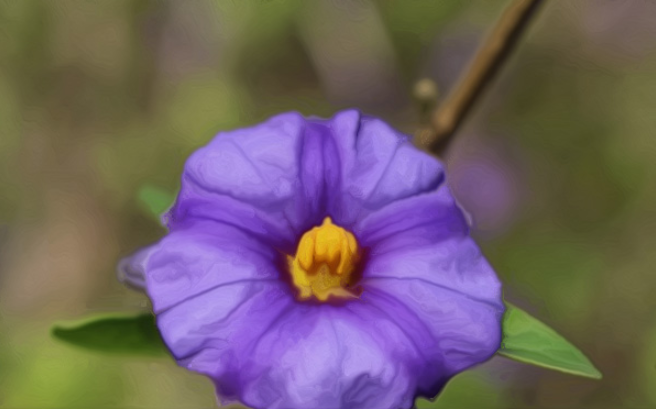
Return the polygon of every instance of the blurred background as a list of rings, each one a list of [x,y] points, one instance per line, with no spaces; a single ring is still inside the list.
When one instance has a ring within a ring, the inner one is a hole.
[[[307,115],[329,116],[340,108],[354,107],[379,116],[411,135],[427,120],[415,94],[418,80],[434,80],[441,98],[446,94],[508,1],[413,0],[409,1],[281,1],[17,0],[0,2],[0,408],[211,408],[216,404],[211,382],[179,368],[169,359],[150,360],[97,355],[59,343],[48,336],[52,323],[102,312],[148,310],[146,298],[121,286],[115,278],[116,260],[165,233],[137,200],[139,188],[148,184],[175,192],[185,158],[219,131],[249,125],[282,111],[297,110]],[[475,236],[505,284],[505,297],[546,322],[583,350],[604,374],[603,381],[588,380],[496,358],[453,379],[436,403],[420,402],[423,408],[656,408],[656,137],[656,0],[574,0],[546,4],[516,51],[467,121],[445,157],[454,193],[472,216]]]

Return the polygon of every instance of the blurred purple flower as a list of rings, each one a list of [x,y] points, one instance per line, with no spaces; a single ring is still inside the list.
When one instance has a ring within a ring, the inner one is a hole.
[[[577,47],[577,55],[582,52],[591,50],[611,57],[615,63],[624,66],[637,60],[646,59],[656,48],[656,2],[651,1],[588,0],[576,6],[570,3],[563,3],[554,8],[557,13],[568,16],[579,16],[582,21],[571,28],[575,30],[581,27],[588,40],[591,44],[584,47]]]
[[[179,365],[211,377],[223,402],[237,401],[254,408],[343,408],[392,409],[412,407],[416,396],[434,397],[454,374],[488,359],[499,347],[503,308],[500,283],[468,233],[468,225],[446,186],[443,165],[418,150],[403,136],[378,119],[359,115],[358,111],[345,111],[328,120],[303,117],[295,113],[282,114],[254,127],[222,133],[191,156],[186,165],[177,202],[164,218],[170,231],[166,237],[122,264],[124,279],[136,286],[144,286],[152,301],[162,336]]]
[[[449,157],[449,183],[454,195],[458,202],[471,217],[474,230],[486,236],[494,236],[502,233],[517,219],[524,192],[522,173],[522,164],[519,155],[513,151],[512,147],[503,145],[503,138],[485,138],[466,134],[461,136],[459,141],[455,142]]]

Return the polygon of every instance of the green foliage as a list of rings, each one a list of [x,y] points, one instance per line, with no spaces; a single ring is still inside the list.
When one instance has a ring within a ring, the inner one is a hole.
[[[415,403],[416,409],[448,409],[465,408],[488,409],[505,407],[498,391],[495,387],[494,383],[487,379],[486,374],[479,368],[460,373],[448,382],[437,398],[431,401],[423,398],[417,399]]]
[[[580,376],[596,379],[601,379],[602,375],[582,352],[553,330],[524,311],[512,305],[507,303],[507,308],[503,321],[503,338],[501,347],[498,352],[501,355],[522,362]]]
[[[92,317],[81,322],[53,327],[52,334],[55,338],[76,346],[99,352],[114,354],[143,355],[152,356],[162,356],[168,353],[157,329],[154,316],[150,314],[141,314],[139,315],[111,315]]]
[[[175,199],[174,195],[164,189],[150,185],[143,185],[138,192],[138,200],[143,209],[150,215],[158,219],[159,221],[159,216],[172,205]]]
[[[3,370],[13,375],[2,380],[2,398],[0,398],[0,407],[7,408],[41,409],[46,408],[77,408],[124,407],[130,393],[124,378],[130,374],[121,371],[124,362],[116,361],[109,361],[102,355],[81,354],[74,349],[44,341],[38,337],[20,337],[11,345],[3,345],[3,348],[10,347],[11,353],[19,357],[19,362],[7,362],[10,366],[2,366]],[[144,366],[151,363],[147,362],[140,365]]]

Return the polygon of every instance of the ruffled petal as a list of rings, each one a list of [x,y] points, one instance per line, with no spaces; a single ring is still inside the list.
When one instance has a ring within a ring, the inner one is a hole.
[[[379,119],[361,115],[357,110],[339,112],[330,122],[332,132],[340,162],[340,200],[329,210],[337,222],[348,227],[369,214],[399,200],[434,190],[443,183],[444,173],[442,165],[432,157],[413,146],[408,137],[398,132]]]
[[[132,254],[120,260],[117,267],[117,277],[120,282],[129,287],[138,291],[145,291],[146,285],[146,264],[152,250],[152,246],[148,246],[139,250]]]
[[[364,290],[363,299],[369,299],[383,310],[395,312],[397,322],[409,330],[415,342],[423,345],[428,365],[441,369],[431,377],[422,377],[419,389],[426,396],[433,397],[448,378],[468,367],[486,360],[499,348],[503,307],[500,282],[474,242],[468,235],[466,221],[450,194],[447,187],[443,186],[435,192],[396,202],[359,223],[357,231],[370,252],[369,260],[363,273],[361,284]]]
[[[273,249],[250,234],[232,226],[210,221],[194,221],[172,232],[150,249],[146,267],[146,280],[147,292],[152,300],[155,313],[159,313],[174,306],[188,302],[194,298],[218,288],[240,283],[245,284],[266,281],[280,282],[282,278],[278,268],[281,256]]]
[[[216,220],[235,225],[255,235],[282,250],[293,252],[298,236],[312,226],[320,222],[325,211],[327,190],[334,190],[335,178],[331,177],[332,169],[339,168],[330,143],[329,130],[319,121],[308,121],[297,113],[289,113],[276,116],[261,124],[252,127],[218,134],[207,146],[195,152],[186,163],[178,200],[166,217],[168,226],[173,227],[191,218]]]
[[[281,114],[253,127],[220,133],[206,146],[195,152],[187,162],[177,202],[165,218],[170,228],[189,218],[208,218],[240,226],[285,251],[293,252],[296,241],[304,231],[320,223],[323,217],[330,215],[341,226],[350,227],[359,219],[396,201],[434,190],[444,182],[443,166],[430,156],[415,148],[407,137],[376,118],[363,116],[356,110],[339,112],[331,119],[305,118],[296,113]]]
[[[252,408],[285,409],[315,408],[320,409],[387,409],[410,408],[414,402],[417,376],[421,375],[421,355],[400,328],[364,303],[352,303],[345,307],[297,305],[263,336],[251,352],[252,362],[241,369],[241,376],[243,389],[241,397],[243,403]],[[223,384],[225,378],[218,378],[219,395],[224,396]]]
[[[221,386],[231,395],[239,393],[243,368],[252,359],[247,350],[255,345],[260,337],[268,331],[279,316],[285,312],[292,302],[284,283],[276,282],[254,281],[252,282],[239,282],[217,287],[202,293],[193,298],[168,309],[158,315],[158,326],[165,342],[180,365],[222,381]]]
[[[151,248],[145,266],[146,287],[157,316],[158,327],[165,342],[180,365],[215,378],[226,377],[225,388],[230,391],[230,384],[239,379],[241,369],[250,358],[246,351],[273,325],[280,314],[295,302],[288,283],[281,276],[278,252],[250,234],[232,226],[212,221],[194,221],[172,232]]]
[[[370,260],[363,274],[364,278],[373,277],[410,278],[424,280],[435,285],[442,286],[483,301],[501,305],[501,285],[495,273],[469,235],[469,228],[465,217],[453,198],[447,186],[443,185],[435,192],[410,198],[395,203],[359,222],[355,229],[364,247],[369,249]]]
[[[487,360],[498,350],[501,340],[501,327],[500,322],[504,306],[480,302],[439,286],[415,279],[378,278],[367,280],[367,297],[380,309],[390,312],[399,326],[404,327],[414,343],[421,345],[424,358],[422,370],[432,370],[416,377],[418,395],[430,398],[435,397],[450,378],[463,370]]]

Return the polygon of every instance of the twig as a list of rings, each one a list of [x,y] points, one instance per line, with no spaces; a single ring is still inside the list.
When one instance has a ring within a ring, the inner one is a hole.
[[[506,61],[521,35],[525,31],[529,21],[543,0],[513,0],[503,13],[485,42],[478,50],[468,68],[443,103],[439,105],[431,116],[432,129],[424,131],[420,138],[420,143],[430,151],[436,154],[442,154],[453,138],[457,130],[470,110],[502,64]]]

